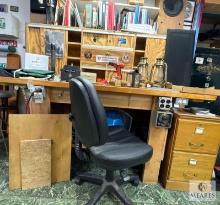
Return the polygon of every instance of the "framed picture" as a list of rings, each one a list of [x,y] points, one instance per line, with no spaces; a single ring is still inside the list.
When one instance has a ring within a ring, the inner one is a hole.
[[[196,1],[194,0],[188,0],[186,4],[185,16],[184,21],[188,22],[192,22],[193,20],[195,9],[196,5]]]
[[[64,32],[58,32],[46,31],[45,34],[45,54],[49,56],[51,55],[51,45],[52,43],[55,44],[56,52],[56,57],[59,58],[63,58],[64,54]]]

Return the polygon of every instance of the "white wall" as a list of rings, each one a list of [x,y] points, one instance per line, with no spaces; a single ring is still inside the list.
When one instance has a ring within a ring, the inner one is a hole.
[[[0,3],[3,4],[8,4],[9,12],[10,12],[19,19],[19,39],[17,40],[18,44],[17,52],[21,55],[21,59],[22,67],[24,67],[24,59],[25,49],[22,47],[25,46],[25,24],[30,22],[30,0],[0,0]],[[19,12],[11,12],[10,9],[10,5],[19,7]],[[0,15],[1,17],[1,12]]]

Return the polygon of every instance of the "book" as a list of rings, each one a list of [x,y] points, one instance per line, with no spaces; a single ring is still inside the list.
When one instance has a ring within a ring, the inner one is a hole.
[[[93,28],[97,28],[98,18],[97,8],[95,7],[93,7],[92,20],[92,26]]]
[[[93,11],[92,4],[86,4],[85,7],[85,27],[91,28],[92,26],[92,15]]]
[[[71,22],[70,21],[70,12],[71,14],[70,10],[71,2],[70,0],[66,0],[66,2],[64,8],[63,22],[63,26],[70,26]]]
[[[80,17],[78,8],[76,2],[74,5],[74,11],[77,23],[80,28],[83,28],[83,25]]]
[[[108,30],[112,30],[114,29],[115,21],[115,4],[114,0],[109,0],[108,3],[108,17],[107,28]]]
[[[138,4],[137,3],[135,7],[134,18],[134,24],[138,24],[139,23],[139,19],[140,9]]]
[[[106,31],[108,29],[107,24],[108,26],[108,4],[105,4],[105,25],[104,23],[105,27],[104,27]]]
[[[106,11],[106,3],[104,3],[103,6],[103,18],[102,16],[103,24],[103,28],[105,28],[106,18],[106,14],[107,16]]]
[[[101,28],[103,27],[103,3],[104,2],[100,1],[98,3],[98,27]]]

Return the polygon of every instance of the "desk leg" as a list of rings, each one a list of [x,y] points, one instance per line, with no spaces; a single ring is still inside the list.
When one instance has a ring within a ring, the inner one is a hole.
[[[157,108],[157,98],[155,97],[153,101],[151,115],[149,128],[148,137],[148,144],[152,146],[153,148],[153,155],[150,161],[147,163],[145,165],[143,176],[143,182],[146,183],[153,183],[153,184],[158,182],[158,179],[161,161],[163,160],[164,156],[164,152],[167,138],[168,130],[169,129],[163,128],[156,128],[154,125],[154,120],[153,113]]]

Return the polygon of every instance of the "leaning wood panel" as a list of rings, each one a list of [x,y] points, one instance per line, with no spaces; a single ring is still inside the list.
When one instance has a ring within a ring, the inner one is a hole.
[[[149,62],[150,66],[152,66],[156,63],[156,59],[159,58],[164,58],[165,53],[165,49],[166,41],[165,39],[158,39],[152,38],[148,38],[146,41],[145,57],[149,58],[148,59],[148,64]]]
[[[41,187],[46,186],[50,186],[51,184],[51,139],[40,139],[36,140],[23,140],[20,142],[20,146],[21,168],[21,172],[22,188],[23,190],[28,189]]]
[[[52,139],[52,175],[51,180],[52,182],[65,181],[70,179],[71,148],[71,130],[72,126],[70,121],[68,115],[64,115],[32,114],[28,115],[18,114],[10,114],[9,117],[9,189],[21,188],[21,176],[20,153],[20,140]]]

